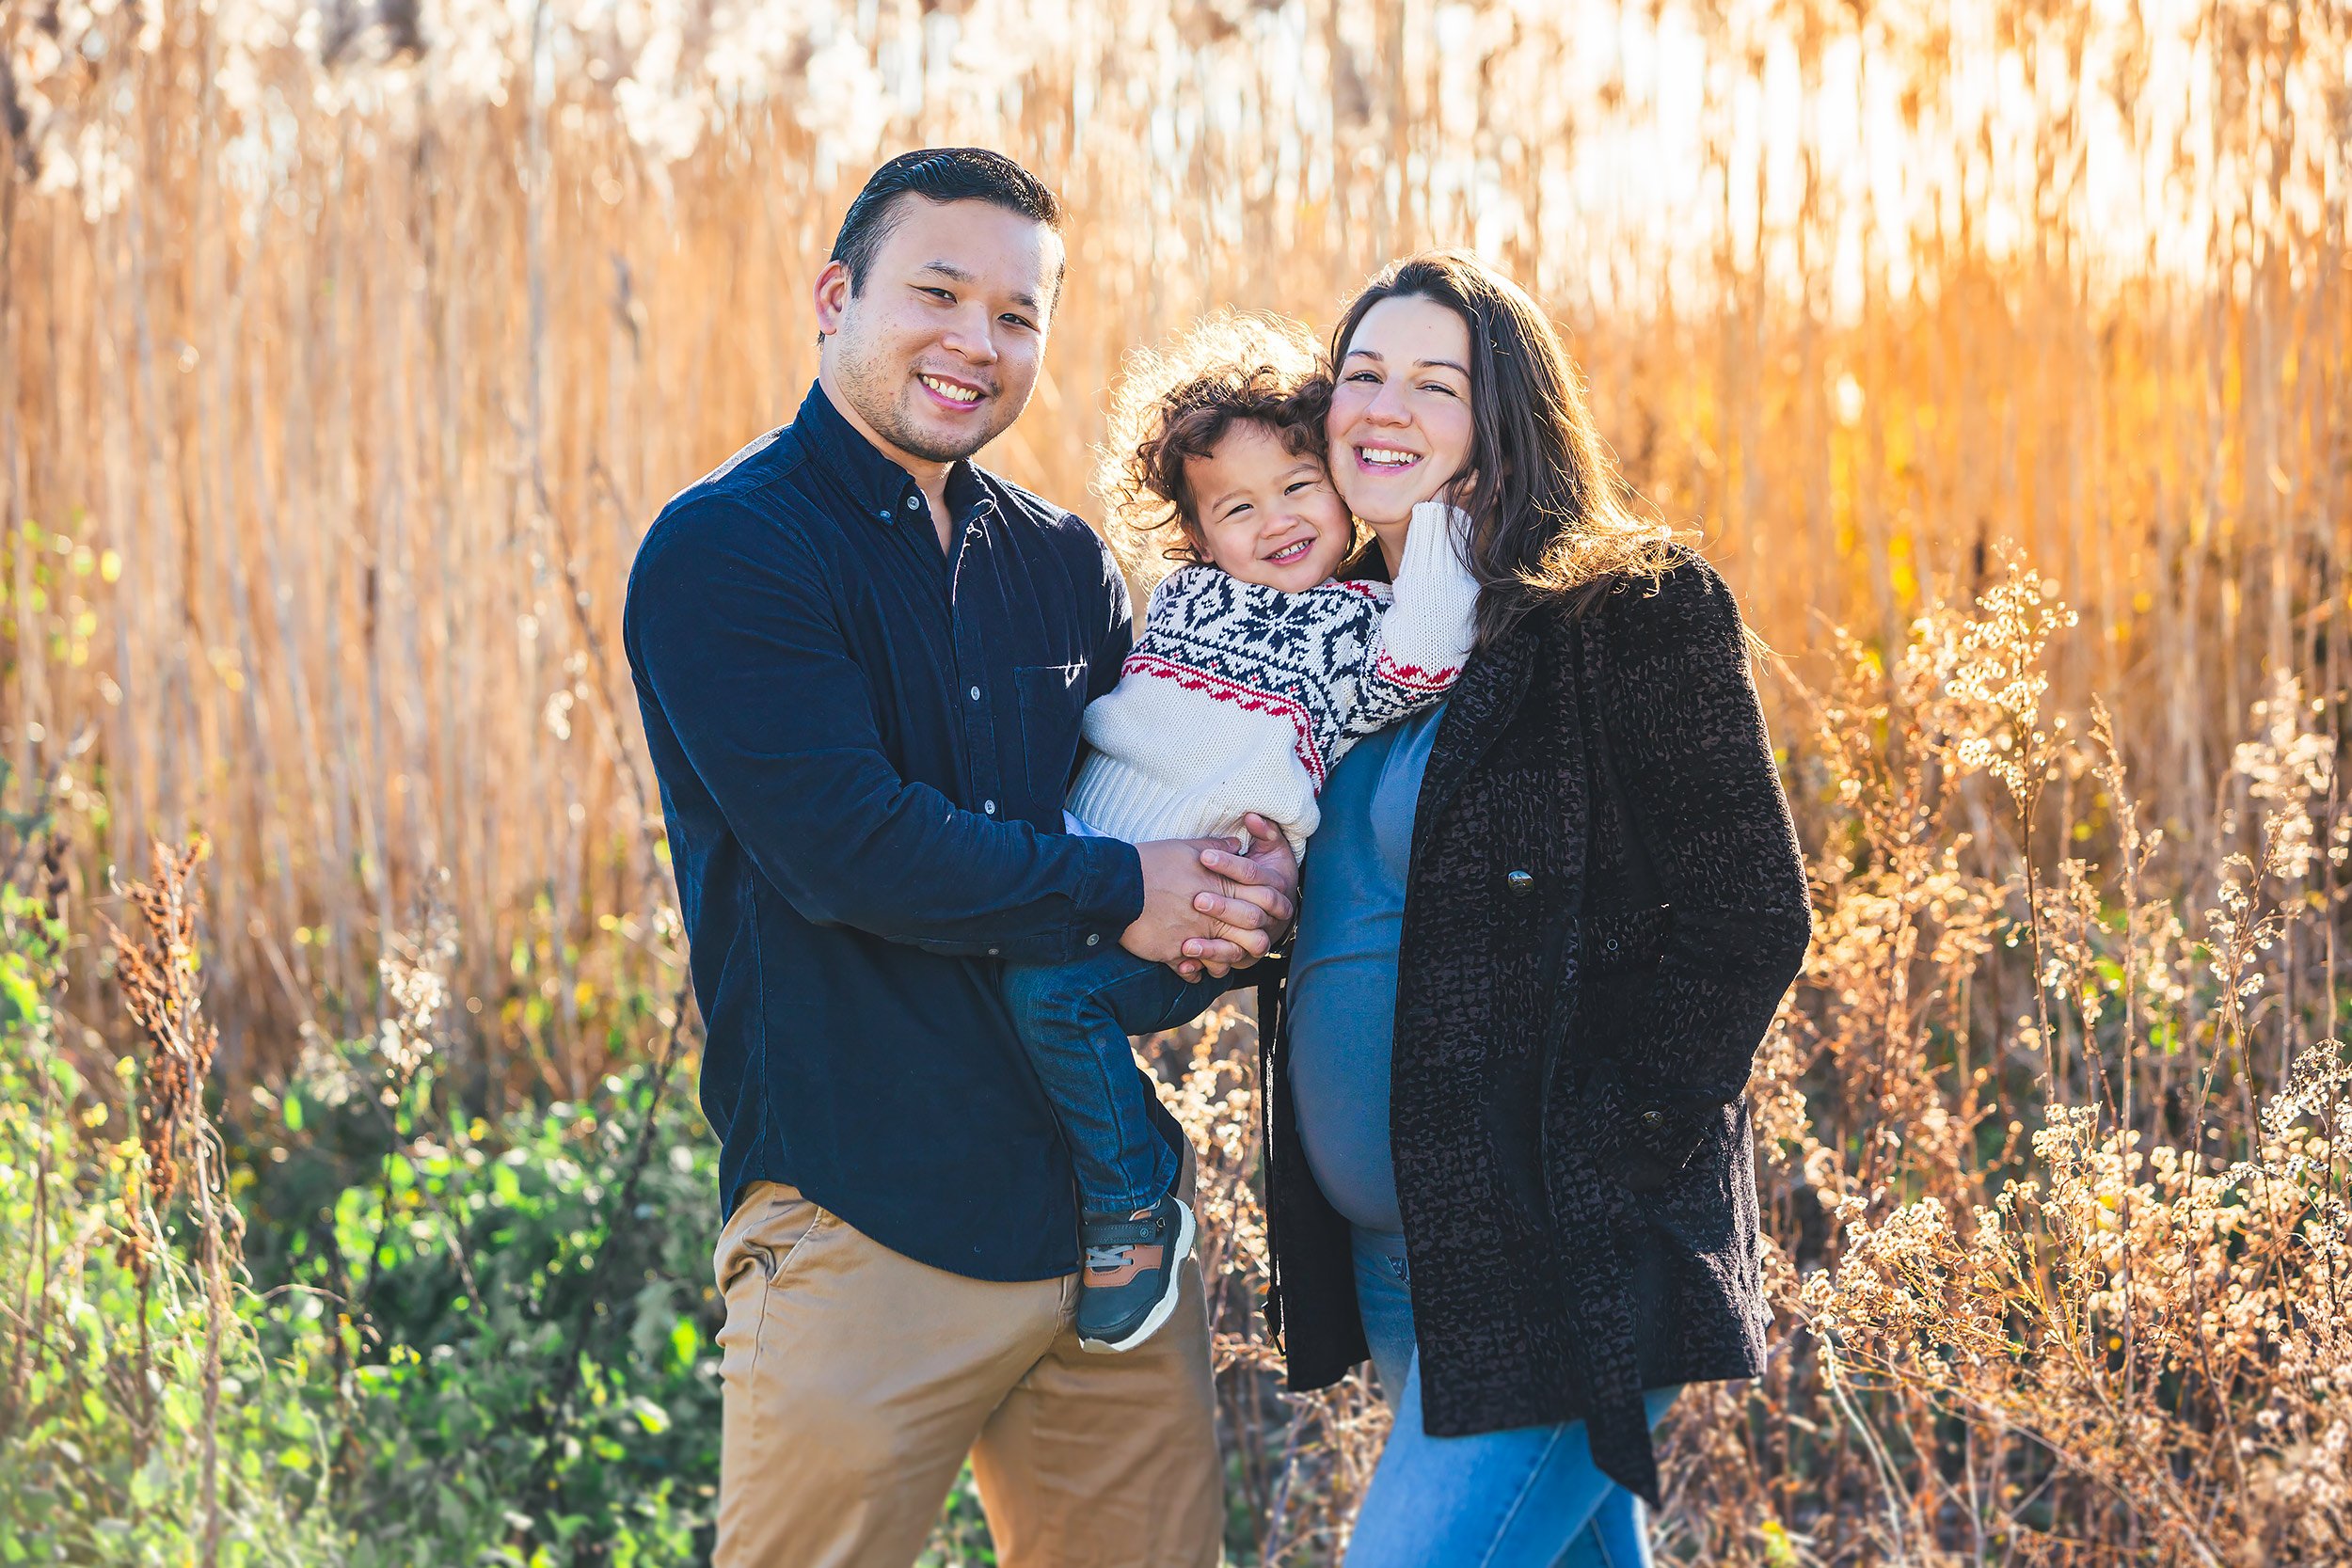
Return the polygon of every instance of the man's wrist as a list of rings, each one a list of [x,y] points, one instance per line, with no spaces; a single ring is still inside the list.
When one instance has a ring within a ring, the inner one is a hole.
[[[1086,938],[1095,936],[1094,949],[1117,941],[1141,916],[1146,902],[1141,860],[1136,846],[1115,837],[1073,837],[1072,844],[1087,866],[1081,882],[1074,941],[1081,953],[1088,951]]]

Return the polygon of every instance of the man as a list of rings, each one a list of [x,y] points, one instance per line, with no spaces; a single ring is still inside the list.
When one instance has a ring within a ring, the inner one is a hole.
[[[715,1561],[723,1568],[903,1568],[918,1551],[968,1450],[1003,1561],[1017,1568],[1214,1563],[1222,1522],[1207,1332],[1195,1263],[1176,1320],[1145,1346],[1119,1356],[1083,1354],[1073,1328],[1077,1224],[1069,1160],[997,996],[1000,959],[1068,960],[1116,941],[1146,958],[1218,971],[1255,959],[1290,915],[1296,863],[1271,829],[1241,856],[1210,841],[1131,845],[1064,833],[1060,806],[1085,703],[1112,686],[1130,640],[1129,597],[1104,544],[1075,519],[967,461],[1019,417],[1033,389],[1064,267],[1058,202],[1027,170],[993,152],[959,148],[911,153],[882,166],[850,207],[815,289],[820,372],[797,417],[672,500],[647,533],[630,578],[624,633],[658,775],[707,1035],[701,1103],[722,1139],[723,1461]]]

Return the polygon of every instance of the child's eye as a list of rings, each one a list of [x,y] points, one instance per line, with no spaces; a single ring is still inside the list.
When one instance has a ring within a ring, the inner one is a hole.
[[[1301,479],[1293,483],[1285,488],[1285,495],[1295,494],[1303,490],[1314,487],[1320,482]]]

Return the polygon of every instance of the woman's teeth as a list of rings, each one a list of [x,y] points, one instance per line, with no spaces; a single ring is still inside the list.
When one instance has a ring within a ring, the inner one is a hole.
[[[1420,460],[1422,454],[1391,449],[1359,447],[1357,452],[1360,462],[1367,466],[1401,468],[1412,466]]]
[[[981,395],[977,390],[961,387],[927,375],[918,377],[928,388],[953,402],[966,404],[976,403]]]

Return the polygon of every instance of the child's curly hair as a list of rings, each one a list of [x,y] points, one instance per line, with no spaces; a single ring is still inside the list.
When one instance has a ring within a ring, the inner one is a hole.
[[[1146,588],[1176,564],[1205,561],[1185,469],[1188,460],[1208,456],[1236,423],[1253,423],[1273,432],[1293,453],[1324,455],[1324,417],[1330,394],[1315,341],[1301,324],[1271,314],[1221,311],[1205,318],[1165,348],[1132,353],[1112,397],[1106,442],[1098,450],[1094,487],[1105,504],[1105,535],[1129,575]]]

